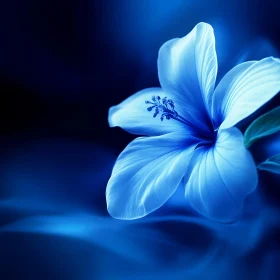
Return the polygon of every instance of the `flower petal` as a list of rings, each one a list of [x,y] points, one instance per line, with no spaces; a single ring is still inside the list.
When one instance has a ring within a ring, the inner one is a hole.
[[[268,57],[257,62],[248,62],[240,64],[227,73],[216,88],[214,95],[212,108],[214,113],[213,116],[217,128],[220,124],[220,129],[223,129],[231,127],[251,114],[258,109],[273,97],[280,91],[280,60],[272,57]]]
[[[146,100],[150,102],[153,96],[158,96],[163,97],[166,95],[161,88],[149,88],[138,92],[128,98],[118,105],[114,106],[109,109],[109,113],[108,120],[110,127],[120,126],[125,130],[129,132],[134,134],[154,136],[160,135],[180,130],[184,130],[184,125],[181,123],[174,120],[164,120],[163,123],[160,119],[160,116],[153,118],[153,112],[146,111],[149,105],[145,103]]]
[[[124,219],[134,219],[142,217],[152,212],[164,204],[175,191],[183,178],[195,146],[192,139],[186,134],[172,133],[156,137],[141,137],[136,139],[128,145],[118,158],[107,186],[106,196],[108,212],[115,218]]]
[[[208,24],[204,23],[200,23],[186,36],[179,39],[174,39],[167,42],[162,46],[159,52],[158,65],[159,80],[164,91],[175,95],[175,103],[177,102],[184,107],[184,117],[203,128],[209,122],[209,118],[207,112],[210,107],[216,79],[217,71],[217,60],[215,48],[215,39],[212,27]]]
[[[225,130],[219,130],[216,145],[210,148],[202,147],[197,149],[193,157],[194,162],[193,169],[186,186],[186,196],[190,204],[199,212],[208,217],[225,222],[230,221],[237,217],[242,209],[244,198],[256,188],[258,179],[255,164],[248,150],[244,147],[242,133],[236,128],[232,128]]]
[[[225,115],[223,110],[224,108],[224,104],[227,100],[226,96],[226,92],[229,91],[234,80],[238,81],[249,68],[257,62],[255,61],[249,61],[240,64],[231,69],[222,79],[216,88],[213,96],[211,109],[211,113],[215,128],[218,128],[224,120],[225,119]]]

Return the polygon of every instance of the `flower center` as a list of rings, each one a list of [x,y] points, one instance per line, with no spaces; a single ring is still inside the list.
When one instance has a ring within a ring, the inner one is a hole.
[[[179,115],[179,114],[175,109],[175,105],[173,101],[174,100],[169,99],[166,97],[162,98],[159,96],[153,96],[151,101],[145,101],[146,104],[152,105],[147,108],[148,111],[154,111],[153,117],[155,118],[159,113],[161,116],[160,118],[162,122],[164,119],[168,120],[173,119],[182,123],[186,125],[191,128],[195,127],[194,126],[193,124],[183,117]],[[216,142],[217,135],[217,131],[213,129],[214,130],[205,131],[198,128],[194,130],[197,138],[200,139],[199,143],[197,147],[201,146],[205,146],[214,145],[212,144]]]
[[[196,147],[197,148],[202,146],[207,147],[213,146],[215,143],[217,139],[217,132],[216,130],[211,132],[210,131],[207,135],[206,134]]]

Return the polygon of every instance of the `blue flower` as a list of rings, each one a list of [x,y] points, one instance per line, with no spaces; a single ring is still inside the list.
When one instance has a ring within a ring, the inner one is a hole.
[[[235,219],[240,213],[245,197],[256,188],[258,181],[256,166],[249,151],[244,147],[242,133],[234,126],[259,108],[280,91],[280,60],[271,57],[256,61],[250,61],[237,65],[225,75],[215,89],[217,70],[217,58],[215,48],[215,39],[212,27],[205,23],[199,23],[187,36],[166,42],[159,50],[158,63],[158,72],[161,88],[148,88],[133,95],[118,105],[110,108],[108,120],[111,127],[118,126],[133,134],[146,135],[132,141],[118,157],[106,189],[107,208],[112,217],[122,219],[134,219],[142,217],[161,207],[176,190],[180,184],[184,184],[186,200],[192,207],[205,216],[225,222]]]

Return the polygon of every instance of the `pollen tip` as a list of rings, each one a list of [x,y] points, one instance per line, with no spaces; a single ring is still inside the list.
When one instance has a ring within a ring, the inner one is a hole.
[[[173,100],[166,97],[162,98],[159,96],[152,96],[152,100],[153,102],[146,100],[145,103],[147,104],[151,104],[153,105],[149,107],[148,106],[147,111],[152,111],[155,107],[154,115],[153,113],[153,118],[157,117],[157,116],[160,112],[161,114],[160,120],[163,121],[165,117],[168,120],[172,119],[171,118],[179,121],[182,122],[182,119],[178,119],[176,118],[180,115],[175,111],[175,106]]]

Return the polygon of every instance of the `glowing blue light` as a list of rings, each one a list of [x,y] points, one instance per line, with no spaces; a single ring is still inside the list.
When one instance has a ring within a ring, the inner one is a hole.
[[[239,64],[227,73],[215,88],[217,73],[217,61],[214,32],[211,26],[205,23],[199,23],[187,36],[166,42],[159,50],[158,63],[158,72],[161,88],[146,89],[137,93],[118,105],[110,108],[108,118],[110,126],[119,126],[131,133],[150,136],[138,138],[128,145],[118,158],[107,186],[106,195],[108,211],[113,217],[128,220],[143,217],[162,206],[172,196],[183,179],[185,183],[185,195],[189,204],[200,213],[210,218],[226,222],[238,218],[242,210],[244,199],[255,190],[258,180],[256,166],[250,153],[244,146],[242,133],[234,126],[254,112],[278,93],[280,89],[280,60],[272,57],[266,58],[259,61],[252,61]],[[163,109],[161,102],[162,96],[168,96],[182,117],[183,122],[178,122],[177,111]],[[148,111],[155,109],[154,118],[148,117],[146,103],[150,104]],[[168,121],[162,122],[155,116],[161,111]],[[153,102],[149,101],[153,95]]]

